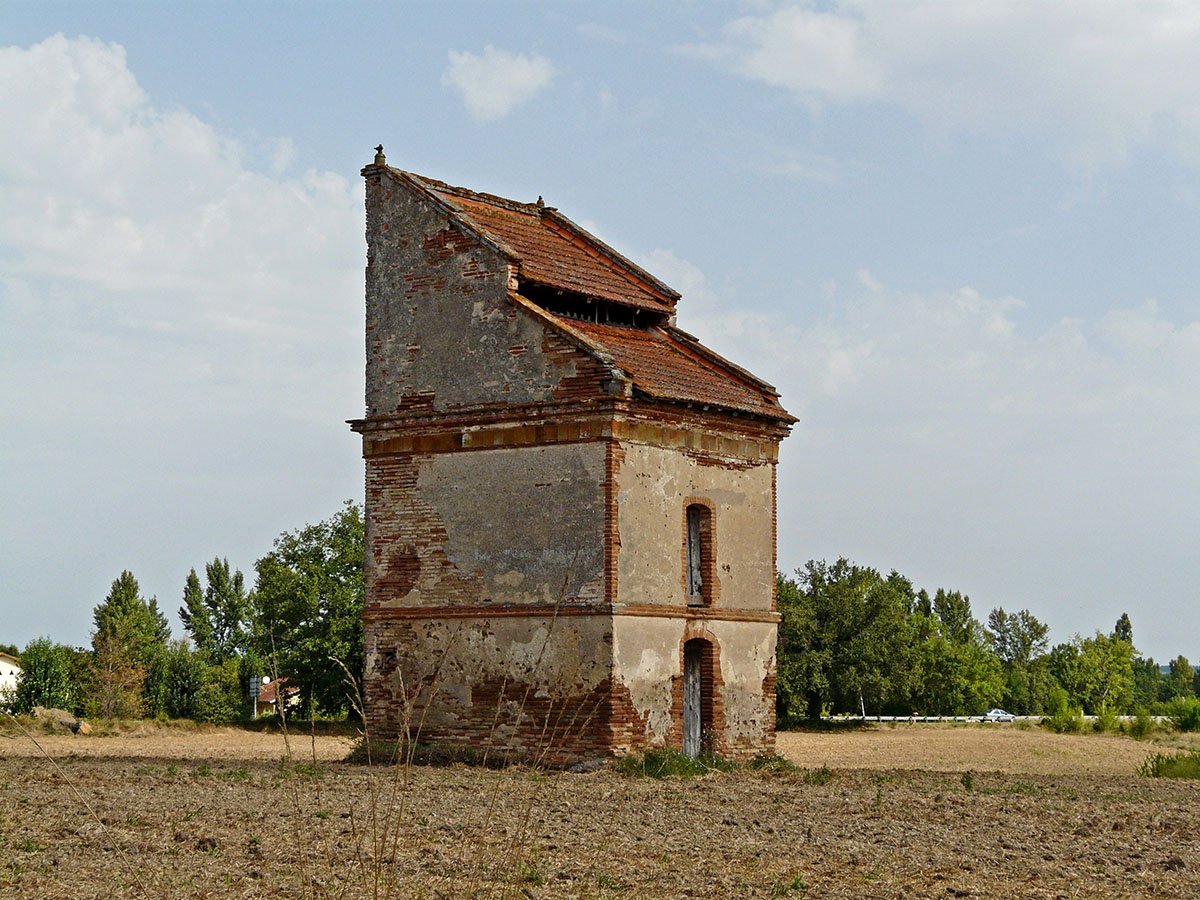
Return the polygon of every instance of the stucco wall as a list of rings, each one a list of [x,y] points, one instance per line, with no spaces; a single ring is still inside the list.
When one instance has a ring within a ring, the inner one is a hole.
[[[775,572],[774,567],[772,465],[736,465],[643,444],[624,443],[616,476],[618,532],[621,538],[617,560],[617,587],[619,603],[686,606],[684,509],[693,498],[711,502],[714,516],[713,538],[716,555],[713,607],[771,610]]]
[[[427,455],[396,455],[367,460],[367,604],[371,606],[587,602],[603,596],[605,446],[597,442]]]
[[[507,259],[453,222],[449,215],[391,174],[382,173],[367,179],[366,370],[366,403],[368,416],[418,409],[438,411],[484,403],[520,404],[550,399],[563,379],[574,376],[577,359],[545,352],[542,325],[507,299],[511,271]]]
[[[718,650],[717,707],[723,729],[715,749],[730,756],[745,757],[774,751],[774,702],[776,626],[772,623],[615,616],[613,630],[614,692],[630,703],[635,715],[627,717],[634,726],[625,739],[629,750],[647,746],[679,746],[681,741],[679,699],[682,676],[682,649],[685,641],[694,637],[710,641]]]
[[[412,734],[423,743],[461,745],[553,761],[598,754],[606,744],[612,643],[611,618],[602,615],[444,620],[367,621],[365,678],[370,728],[378,735]]]

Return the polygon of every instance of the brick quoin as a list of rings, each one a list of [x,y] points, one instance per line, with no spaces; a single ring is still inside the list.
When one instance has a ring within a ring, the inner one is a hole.
[[[771,386],[716,354],[674,325],[679,294],[553,209],[456,187],[389,166],[381,151],[366,169],[366,414],[350,426],[362,436],[366,495],[365,713],[371,734],[555,766],[658,747],[682,748],[684,652],[689,641],[701,641],[701,713],[706,750],[741,759],[774,750],[776,486],[777,449],[793,423]],[[687,507],[701,506],[703,605],[688,604]]]

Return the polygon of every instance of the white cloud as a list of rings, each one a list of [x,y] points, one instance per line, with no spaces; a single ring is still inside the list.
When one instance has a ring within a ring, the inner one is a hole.
[[[550,85],[554,75],[554,68],[548,59],[538,55],[524,55],[487,45],[481,54],[452,50],[448,52],[449,66],[442,78],[442,83],[458,90],[470,114],[480,123],[502,119]]]
[[[1147,648],[1178,648],[1178,628],[1200,628],[1191,586],[1200,580],[1200,563],[1191,544],[1200,522],[1200,473],[1193,458],[1200,443],[1200,321],[1172,322],[1150,301],[1040,328],[1028,325],[1025,304],[1017,298],[988,296],[970,287],[927,294],[898,291],[863,269],[842,285],[825,285],[827,317],[808,322],[802,314],[750,313],[715,291],[698,266],[660,250],[641,259],[683,290],[679,325],[780,388],[785,406],[802,420],[785,444],[780,474],[780,565],[845,554],[863,563],[900,570],[925,585],[957,587],[971,593],[981,614],[994,606],[1029,607],[1055,627],[1055,639],[1110,626],[1127,608]],[[696,286],[704,302],[694,304],[688,291]]]
[[[721,43],[693,49],[751,78],[787,89],[812,106],[857,102],[887,102],[905,107],[939,129],[993,132],[1024,126],[1046,129],[1057,136],[1063,154],[1086,167],[1119,160],[1132,148],[1154,140],[1189,158],[1200,162],[1200,5],[1186,0],[1129,3],[1122,0],[1064,0],[1052,4],[1033,0],[999,3],[988,0],[909,0],[842,0],[831,5],[802,3],[730,22]]]
[[[341,421],[361,412],[362,199],[359,186],[337,175],[311,171],[291,178],[248,170],[238,144],[186,110],[161,110],[139,86],[119,45],[58,35],[28,48],[0,47],[0,102],[6,125],[0,135],[0,380],[8,388],[0,412],[0,505],[9,512],[0,528],[0,582],[50,622],[65,622],[62,640],[86,638],[87,613],[122,567],[131,567],[170,609],[180,575],[218,551],[247,568],[279,531],[336,509],[337,501],[361,491],[354,441]],[[291,165],[297,152],[287,139],[279,141],[272,167],[277,174]],[[178,569],[155,573],[146,561],[178,558]]]

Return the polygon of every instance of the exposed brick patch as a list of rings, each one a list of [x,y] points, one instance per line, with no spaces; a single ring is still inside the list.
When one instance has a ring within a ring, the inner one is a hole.
[[[617,494],[619,474],[625,451],[617,441],[606,441],[605,478],[605,599],[610,604],[618,602],[618,566],[621,543],[617,504]]]

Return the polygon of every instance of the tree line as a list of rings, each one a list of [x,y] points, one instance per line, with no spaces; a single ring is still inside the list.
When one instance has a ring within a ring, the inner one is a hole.
[[[228,723],[251,716],[250,679],[267,675],[297,689],[301,715],[344,716],[355,685],[347,684],[346,673],[361,686],[364,534],[362,508],[349,501],[330,519],[278,536],[271,552],[256,562],[254,585],[219,557],[185,576],[178,613],[186,636],[174,640],[156,597],[145,598],[132,571],[122,571],[94,612],[90,647],[68,647],[42,637],[23,648],[0,646],[21,658],[22,673],[9,707],[22,713],[37,705],[65,708],[81,716],[108,718],[164,717]],[[839,558],[836,562],[811,561],[793,577],[778,575],[777,711],[781,722],[838,713],[976,715],[995,705],[1019,715],[1053,715],[1074,709],[1087,714],[1172,713],[1171,703],[1192,702],[1200,691],[1200,677],[1181,654],[1162,672],[1156,662],[1137,653],[1129,615],[1122,615],[1112,630],[1050,646],[1048,627],[1026,609],[1011,613],[995,607],[981,624],[963,593],[939,588],[931,595],[894,571],[886,575]]]
[[[939,588],[932,596],[895,571],[885,575],[842,558],[835,562],[811,561],[792,578],[781,574],[777,580],[777,606],[781,616],[777,654],[777,713],[782,721],[843,713],[894,715],[978,715],[997,705],[1017,715],[1053,715],[1073,710],[1092,715],[1171,712],[1171,704],[1192,701],[1200,691],[1200,677],[1182,654],[1170,663],[1165,675],[1155,661],[1137,653],[1130,616],[1123,613],[1112,630],[1050,646],[1048,627],[1026,609],[1011,613],[1002,608],[991,609],[985,625],[975,618],[968,595]]]
[[[264,676],[285,679],[289,688],[296,688],[302,715],[344,716],[352,689],[346,674],[362,682],[363,520],[361,507],[349,501],[330,519],[278,536],[271,551],[255,563],[255,583],[250,588],[242,572],[231,568],[227,559],[216,558],[203,566],[203,580],[194,567],[184,580],[178,612],[186,637],[173,640],[169,624],[155,597],[145,598],[133,572],[123,570],[94,609],[90,647],[69,647],[43,636],[30,642],[19,655],[22,671],[9,705],[18,714],[39,705],[67,709],[79,716],[98,718],[164,717],[228,724],[252,716],[250,680]]]

